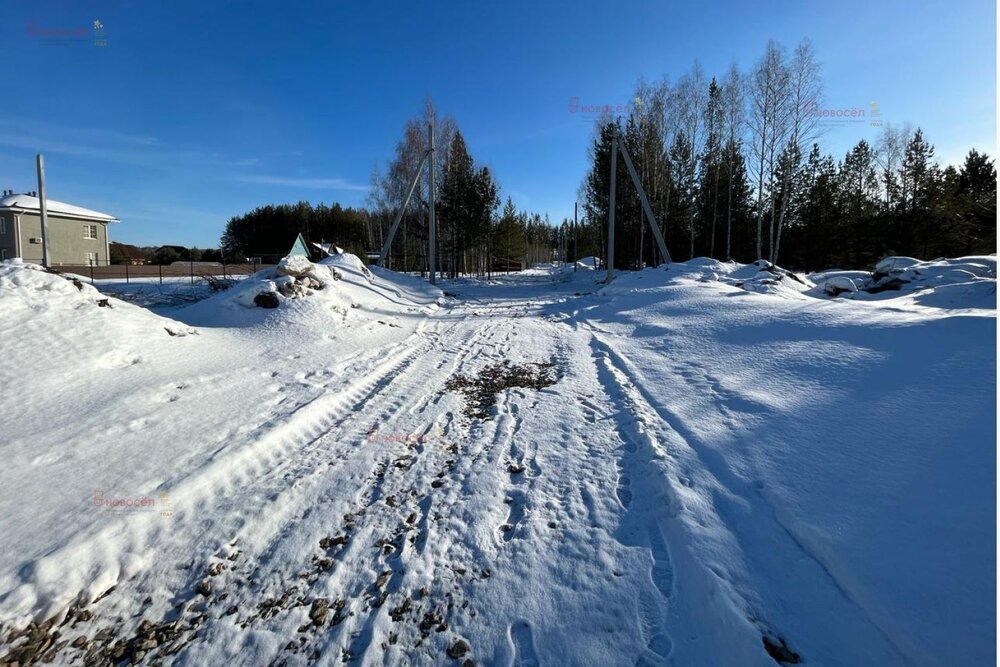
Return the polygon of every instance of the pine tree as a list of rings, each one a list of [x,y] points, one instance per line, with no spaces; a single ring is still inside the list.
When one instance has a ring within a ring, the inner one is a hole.
[[[473,212],[470,205],[473,191],[473,162],[460,131],[456,131],[448,150],[448,157],[440,187],[436,209],[441,247],[439,253],[450,258],[448,274],[455,278],[460,270],[459,259],[467,246]]]
[[[882,248],[873,248],[875,239],[872,233],[872,223],[876,217],[879,205],[879,191],[877,167],[874,151],[865,140],[861,140],[845,157],[839,171],[842,216],[851,231],[850,260],[852,265],[858,266],[872,263],[878,259],[875,255],[881,252]]]
[[[975,253],[986,253],[995,252],[997,227],[997,181],[994,163],[988,156],[973,149],[967,155],[960,171],[958,181],[958,194],[960,205],[959,217],[962,227],[962,236],[965,243],[962,248],[962,252]]]
[[[719,204],[719,185],[721,172],[723,167],[722,154],[722,135],[724,119],[723,115],[722,90],[713,77],[709,86],[704,122],[705,132],[705,143],[700,162],[701,166],[699,184],[699,213],[701,234],[708,237],[707,255],[715,258],[716,233]]]
[[[669,151],[669,159],[674,168],[673,173],[674,195],[669,215],[672,220],[689,222],[684,232],[689,244],[689,258],[694,257],[694,247],[695,231],[690,221],[694,220],[694,216],[696,208],[696,187],[695,174],[692,167],[695,163],[693,156],[693,147],[684,134],[677,133]]]

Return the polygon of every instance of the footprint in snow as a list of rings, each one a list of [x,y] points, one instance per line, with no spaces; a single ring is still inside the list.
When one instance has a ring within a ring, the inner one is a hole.
[[[514,655],[511,663],[511,667],[537,667],[539,664],[534,643],[533,635],[530,624],[523,620],[519,620],[512,624],[509,629],[509,636],[514,649]]]
[[[43,454],[32,459],[32,465],[37,466],[41,466],[50,465],[59,461],[62,457],[61,453],[53,452],[48,452],[50,453]]]

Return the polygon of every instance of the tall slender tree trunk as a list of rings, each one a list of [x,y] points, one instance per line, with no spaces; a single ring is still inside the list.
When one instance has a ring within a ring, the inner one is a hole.
[[[783,202],[782,209],[779,216],[775,244],[773,251],[771,260],[772,264],[777,264],[779,254],[782,232],[786,215],[787,202]]]
[[[718,189],[719,171],[718,161],[713,164],[714,172],[714,181],[712,201],[712,218],[710,238],[710,249],[709,256],[714,259],[715,257],[715,242],[716,234],[717,212]]]
[[[772,149],[770,160],[769,192],[771,193],[770,202],[770,206],[771,210],[769,222],[769,239],[768,256],[769,262],[773,253],[776,216],[776,206],[775,187],[773,150]]]
[[[771,252],[770,260],[772,264],[777,264],[780,241],[790,198],[790,177],[786,174],[783,178],[783,192],[782,201],[778,218],[776,235]]]
[[[731,252],[731,239],[732,217],[732,191],[733,187],[732,180],[732,165],[730,160],[728,167],[728,193],[727,216],[726,249],[726,261],[730,261],[732,259]]]
[[[766,129],[761,133],[761,149],[759,165],[758,184],[757,211],[757,228],[756,251],[756,259],[762,258],[762,224],[764,215],[763,206],[763,189],[765,160],[766,140]]]

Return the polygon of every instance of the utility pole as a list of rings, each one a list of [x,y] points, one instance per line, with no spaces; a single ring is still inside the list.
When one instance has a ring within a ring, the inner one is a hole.
[[[435,147],[433,122],[429,124],[429,141],[430,145],[429,154],[430,161],[429,224],[429,257],[430,269],[429,280],[431,284],[436,284],[436,231],[435,208]]]
[[[38,182],[38,194],[40,205],[41,235],[42,243],[42,265],[47,268],[50,266],[47,226],[47,209],[45,189],[44,159],[42,154],[37,154],[36,159]]]
[[[613,279],[614,259],[615,194],[616,190],[616,172],[618,140],[616,135],[612,142],[610,184],[609,211],[608,218],[608,242],[606,283],[610,283]]]
[[[385,262],[389,258],[389,254],[393,240],[411,197],[416,186],[420,179],[424,165],[427,161],[430,153],[428,150],[423,156],[413,180],[402,205],[397,214],[384,241],[378,262],[378,266],[385,266]]]
[[[672,263],[664,240],[658,226],[642,185],[620,133],[616,131],[611,143],[611,177],[609,197],[609,216],[607,266],[607,275],[606,282],[610,282],[613,278],[614,258],[614,228],[616,181],[616,167],[619,144],[621,146],[622,156],[632,181],[638,193],[641,205],[652,231],[661,255],[665,263]]]

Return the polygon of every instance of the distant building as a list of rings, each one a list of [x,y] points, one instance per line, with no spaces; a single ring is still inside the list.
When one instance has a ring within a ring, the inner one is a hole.
[[[321,243],[308,243],[300,232],[293,236],[289,235],[286,242],[279,248],[269,250],[249,252],[248,260],[253,260],[268,264],[276,263],[286,256],[303,256],[315,262],[331,255],[330,249],[341,250],[331,244]]]
[[[136,246],[132,245],[115,242],[110,242],[109,247],[109,256],[112,263],[117,264],[144,265],[147,261],[142,250]]]
[[[301,233],[298,233],[287,255],[288,256],[303,256],[311,259],[318,254],[319,251],[315,248],[308,245],[303,237]]]
[[[311,244],[325,256],[331,256],[344,253],[344,249],[331,242],[322,241],[318,243],[314,242]]]
[[[178,245],[164,245],[157,248],[153,251],[153,255],[154,261],[158,264],[170,264],[176,261],[187,261],[191,259],[191,255],[190,251],[187,247]]]
[[[46,199],[49,259],[50,265],[107,265],[110,258],[108,224],[120,221],[115,216],[53,200]],[[19,257],[28,262],[41,264],[43,259],[41,232],[40,201],[35,192],[16,194],[8,190],[0,198],[0,260]]]

